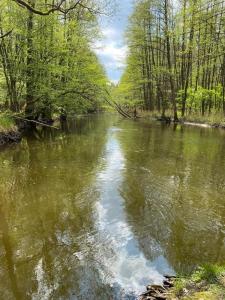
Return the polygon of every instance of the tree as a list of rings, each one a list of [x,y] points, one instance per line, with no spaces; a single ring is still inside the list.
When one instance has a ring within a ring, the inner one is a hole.
[[[26,118],[51,120],[52,113],[67,110],[74,113],[99,110],[101,96],[107,84],[106,76],[104,71],[92,49],[91,45],[98,32],[98,27],[96,14],[100,12],[100,5],[98,1],[64,1],[56,2],[40,0],[19,1],[5,0],[1,3],[0,22],[0,53],[2,65],[2,71],[5,77],[6,86],[8,97],[5,106],[13,111],[24,112]],[[50,7],[55,10],[49,13]]]
[[[128,53],[127,65],[119,85],[119,90],[127,86],[125,97],[136,102],[136,98],[141,100],[139,107],[149,110],[159,110],[164,118],[166,110],[173,112],[173,119],[177,122],[179,114],[183,117],[190,113],[210,114],[224,111],[224,59],[225,40],[224,21],[225,9],[223,1],[215,0],[211,1],[201,0],[196,1],[190,0],[183,0],[177,4],[169,0],[142,0],[136,2],[134,8],[127,31]],[[201,90],[203,95],[198,98]]]

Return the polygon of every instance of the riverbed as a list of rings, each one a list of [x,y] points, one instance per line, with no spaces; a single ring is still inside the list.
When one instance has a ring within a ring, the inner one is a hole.
[[[24,137],[21,143],[3,149],[0,154],[0,299],[74,299],[109,300],[134,299],[145,290],[146,285],[152,283],[161,284],[164,274],[174,274],[192,271],[197,265],[207,263],[224,263],[225,251],[225,131],[211,128],[198,128],[178,124],[169,125],[147,120],[126,120],[116,115],[105,114],[80,118],[63,124],[60,130],[40,128]]]

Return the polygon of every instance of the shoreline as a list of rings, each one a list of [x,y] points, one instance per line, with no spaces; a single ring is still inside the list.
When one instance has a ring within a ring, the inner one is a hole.
[[[180,121],[180,123],[188,126],[193,126],[207,128],[212,128],[225,129],[225,125],[223,124],[216,123],[212,124],[208,123],[200,123],[193,121]]]
[[[0,132],[0,147],[3,146],[15,143],[19,143],[21,141],[22,137],[22,133],[17,129],[9,129],[11,130],[1,131]]]
[[[224,129],[225,131],[225,124],[217,123],[210,124],[209,122],[200,122],[188,120],[181,119],[177,122],[173,122],[175,121],[171,118],[166,116],[163,120],[160,116],[147,116],[141,115],[137,118],[142,119],[151,120],[160,122],[168,124],[177,124],[196,127],[209,128]],[[12,128],[2,130],[0,129],[0,147],[2,146],[9,145],[15,143],[19,143],[22,139],[23,134],[22,131],[24,131],[17,127],[19,126],[15,126]],[[88,116],[88,114],[84,114],[84,115],[75,116],[75,118]],[[57,117],[54,121],[54,122],[58,120]]]
[[[202,300],[220,300],[225,299],[225,267],[223,266],[214,265],[206,264],[205,266],[199,267],[194,271],[190,274],[185,276],[170,276],[164,275],[164,280],[162,285],[148,285],[145,292],[140,295],[139,300],[185,300],[189,299]]]
[[[164,275],[164,277],[163,284],[161,285],[151,284],[146,287],[146,291],[140,295],[139,300],[167,300],[170,294],[170,292],[174,287],[176,279],[176,276]]]
[[[149,119],[153,121],[156,121],[168,124],[178,124],[182,125],[199,127],[206,128],[210,128],[225,129],[225,123],[218,123],[216,122],[212,123],[205,121],[196,121],[189,119],[179,119],[179,121],[175,122],[171,117],[167,117],[163,118],[159,116],[144,116],[140,115],[139,118],[140,119],[144,119],[148,120]]]
[[[3,113],[0,113],[0,147],[3,146],[10,144],[17,143],[22,139],[22,133],[19,127],[14,120],[14,119],[7,115]]]

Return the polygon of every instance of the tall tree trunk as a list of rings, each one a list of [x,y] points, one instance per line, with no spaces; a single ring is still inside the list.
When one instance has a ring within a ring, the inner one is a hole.
[[[27,28],[27,68],[26,89],[26,106],[25,113],[27,118],[32,118],[30,119],[36,118],[34,108],[34,94],[35,90],[34,67],[34,61],[33,54],[34,56],[33,41],[33,35],[34,17],[33,12],[29,11],[28,13]],[[35,8],[35,0],[29,0],[28,3],[33,7],[31,8]]]
[[[169,73],[169,77],[171,92],[171,99],[173,107],[173,111],[174,121],[177,122],[178,120],[177,110],[176,97],[175,85],[172,67],[171,52],[171,47],[169,29],[169,5],[168,0],[164,0],[164,8],[165,24],[165,28],[166,46],[166,51],[167,61]]]

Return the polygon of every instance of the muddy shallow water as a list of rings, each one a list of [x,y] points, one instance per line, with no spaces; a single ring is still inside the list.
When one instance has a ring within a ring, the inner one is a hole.
[[[172,274],[191,271],[196,265],[204,263],[224,263],[225,251],[225,132],[215,129],[198,128],[178,125],[167,126],[156,122],[124,120],[115,115],[102,115],[82,118],[63,125],[62,130],[39,129],[23,139],[21,144],[9,147],[0,152],[0,299],[136,299],[137,294],[145,290],[145,285],[149,283],[161,283],[164,274]]]

